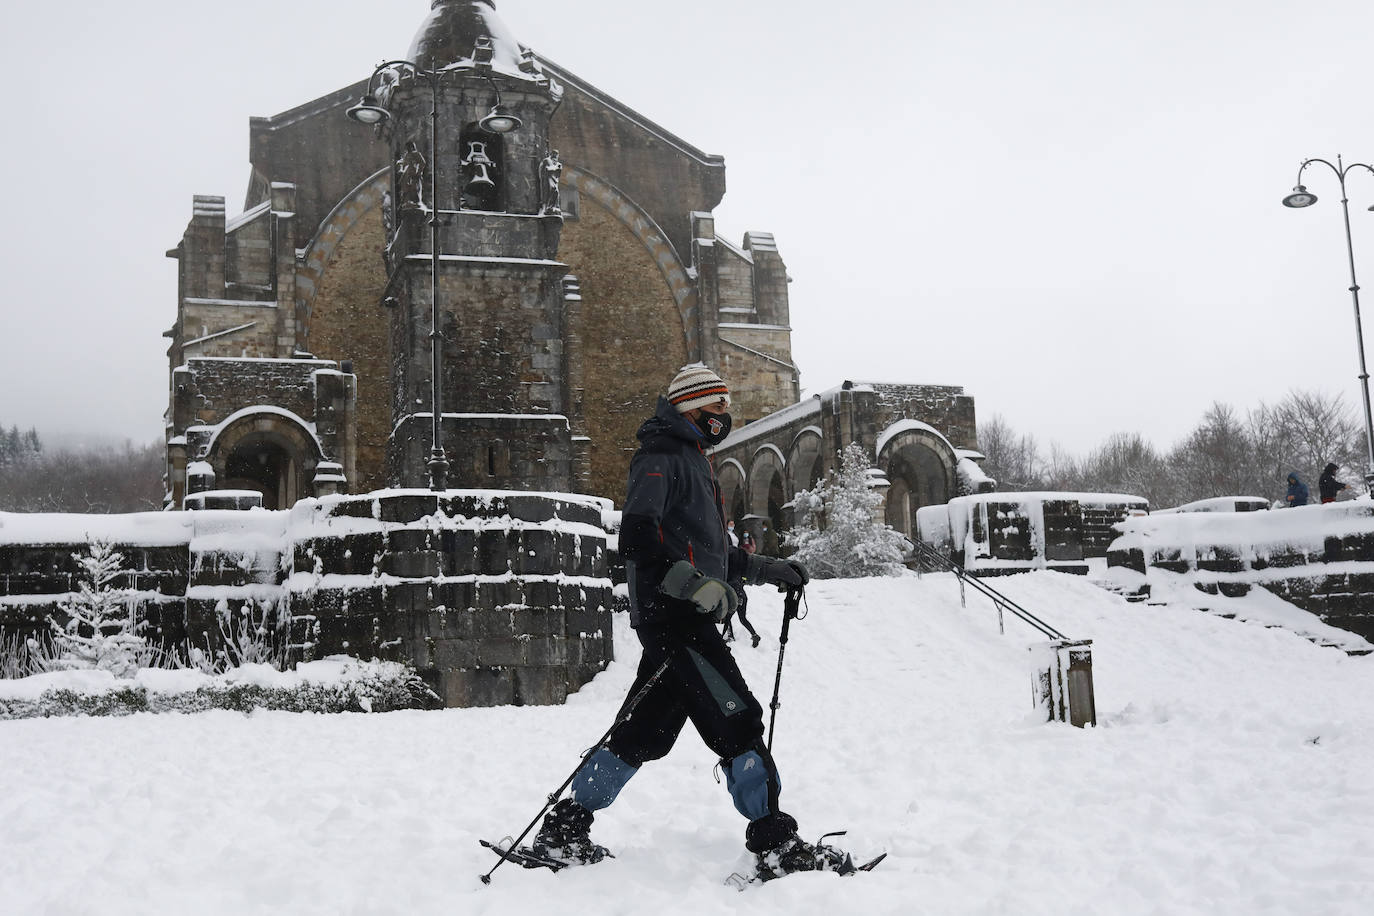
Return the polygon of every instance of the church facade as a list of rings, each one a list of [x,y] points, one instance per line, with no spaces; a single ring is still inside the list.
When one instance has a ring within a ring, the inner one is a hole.
[[[229,216],[223,197],[197,196],[182,240],[167,254],[179,264],[176,319],[169,336],[168,503],[178,508],[197,490],[257,490],[267,508],[287,508],[301,497],[428,485],[435,427],[439,427],[448,487],[572,491],[620,499],[637,426],[678,367],[697,360],[711,364],[732,382],[738,419],[755,420],[797,401],[801,384],[791,353],[786,267],[771,234],[751,231],[738,243],[716,236],[712,212],[725,193],[725,164],[517,42],[489,0],[434,0],[404,61],[283,113],[250,121],[251,178],[241,214]]]

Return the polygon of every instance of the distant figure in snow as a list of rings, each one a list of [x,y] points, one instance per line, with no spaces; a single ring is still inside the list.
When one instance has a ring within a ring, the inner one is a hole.
[[[736,533],[734,520],[730,520],[727,524],[727,534],[731,545],[736,547],[740,546],[740,542]]]
[[[1302,482],[1295,471],[1289,474],[1287,478],[1288,485],[1286,499],[1288,507],[1304,506],[1309,502],[1309,488]]]
[[[746,611],[748,598],[744,588],[742,572],[726,580],[728,584],[733,588],[738,598],[738,604],[735,610],[727,614],[722,626],[722,635],[726,642],[732,642],[735,638],[733,626],[733,617],[738,616],[739,621],[750,634],[752,647],[757,648],[760,643],[761,639],[757,632],[747,620]],[[732,521],[730,535],[732,542],[736,541]]]
[[[757,545],[752,534],[746,531],[740,535],[740,547],[750,554],[755,553]]]
[[[1319,492],[1321,504],[1335,502],[1337,493],[1341,490],[1347,489],[1347,485],[1337,480],[1335,475],[1339,467],[1334,463],[1328,463],[1319,477]]]

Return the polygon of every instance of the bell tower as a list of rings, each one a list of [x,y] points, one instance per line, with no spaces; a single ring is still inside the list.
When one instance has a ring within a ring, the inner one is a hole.
[[[496,14],[493,0],[435,0],[404,61],[389,61],[376,68],[367,93],[348,115],[376,127],[392,150],[392,186],[384,211],[388,281],[382,304],[391,310],[392,430],[387,450],[389,485],[571,491],[583,474],[571,434],[575,408],[564,345],[564,279],[568,268],[556,260],[562,223],[557,194],[561,165],[548,140],[550,120],[562,99],[562,87],[543,72],[532,51],[519,44]]]

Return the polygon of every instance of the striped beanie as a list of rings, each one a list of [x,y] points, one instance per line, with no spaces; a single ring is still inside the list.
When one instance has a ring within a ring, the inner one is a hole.
[[[730,403],[729,390],[721,378],[713,371],[700,362],[682,368],[669,385],[667,398],[679,413],[711,404],[723,400],[727,407]]]

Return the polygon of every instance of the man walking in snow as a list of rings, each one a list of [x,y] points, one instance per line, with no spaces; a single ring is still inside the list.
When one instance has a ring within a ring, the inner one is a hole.
[[[631,463],[619,545],[626,563],[633,625],[644,651],[627,703],[667,661],[667,668],[609,740],[590,755],[571,781],[571,797],[561,800],[546,816],[533,845],[537,853],[576,865],[600,861],[608,851],[589,839],[594,812],[608,807],[643,764],[666,756],[689,718],[719,762],[736,809],[748,820],[745,846],[756,855],[760,878],[804,870],[854,870],[847,856],[834,849],[801,841],[795,820],[779,809],[780,776],[763,739],[762,708],[749,689],[717,627],[736,606],[737,596],[727,583],[733,569],[744,581],[800,588],[810,577],[802,564],[748,553],[730,544],[718,486],[705,450],[722,442],[731,429],[729,388],[713,370],[699,363],[681,370],[637,433],[641,445]]]
[[[1339,469],[1335,463],[1328,463],[1319,477],[1319,491],[1321,504],[1327,504],[1335,501],[1339,491],[1346,489],[1347,485],[1336,479],[1336,473]]]
[[[1286,503],[1288,507],[1306,506],[1310,494],[1308,488],[1301,480],[1295,470],[1287,476],[1287,485]]]

